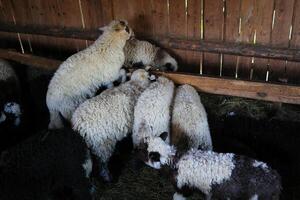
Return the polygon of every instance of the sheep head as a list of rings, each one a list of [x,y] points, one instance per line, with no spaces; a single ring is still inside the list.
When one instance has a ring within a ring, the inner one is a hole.
[[[128,25],[128,22],[125,20],[114,20],[110,22],[109,25],[100,28],[98,29],[104,32],[104,33],[108,33],[112,34],[117,37],[127,40],[134,35],[134,34],[132,30]]]

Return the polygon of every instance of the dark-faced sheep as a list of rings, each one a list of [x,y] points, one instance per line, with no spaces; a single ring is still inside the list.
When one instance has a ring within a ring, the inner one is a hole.
[[[279,200],[281,189],[281,180],[279,174],[265,163],[243,156],[236,155],[231,153],[218,153],[211,151],[196,150],[192,149],[182,155],[176,153],[176,149],[164,141],[166,137],[153,137],[148,139],[146,144],[147,150],[144,154],[144,161],[154,168],[159,169],[164,165],[171,169],[172,173],[172,177],[176,191],[172,200],[184,200],[195,191],[199,191],[205,195],[207,200],[214,199],[225,199],[236,200],[241,199],[256,200],[260,199],[269,200]]]
[[[143,68],[147,66],[151,66],[153,70],[154,69],[158,69],[162,71],[177,71],[178,67],[178,65],[176,61],[171,55],[164,50],[146,41],[142,41],[135,38],[131,38],[133,39],[128,40],[124,48],[125,58],[125,64],[124,62],[125,67],[141,67]]]

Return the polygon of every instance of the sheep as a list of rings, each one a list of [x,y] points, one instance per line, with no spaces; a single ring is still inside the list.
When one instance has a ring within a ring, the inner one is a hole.
[[[151,83],[149,87],[142,93],[138,100],[134,110],[134,121],[132,137],[133,143],[135,149],[140,149],[141,147],[140,145],[144,143],[145,139],[150,136],[156,136],[163,132],[169,133],[170,125],[170,117],[171,104],[173,99],[174,87],[174,83],[170,80],[166,78],[161,76],[157,80],[156,82]],[[170,138],[168,134],[168,142]]]
[[[281,179],[278,173],[272,169],[265,163],[243,156],[236,155],[232,153],[218,153],[211,151],[205,151],[192,149],[182,155],[179,154],[174,146],[169,145],[165,140],[166,137],[151,137],[147,139],[147,150],[144,154],[144,161],[153,168],[160,169],[164,166],[168,168],[171,173],[176,192],[173,197],[173,200],[184,200],[195,191],[198,191],[205,195],[207,200],[214,199],[245,199],[254,200],[261,199],[270,200],[279,199],[281,188]],[[166,133],[161,134],[166,135]]]
[[[50,118],[49,129],[55,129],[63,127],[63,123],[60,115],[68,121],[70,121],[73,113],[78,106],[90,97],[93,97],[98,88],[102,85],[112,85],[112,82],[118,78],[121,72],[120,71],[125,59],[123,49],[127,40],[131,37],[132,31],[125,21],[114,20],[107,26],[100,28],[103,32],[97,40],[92,45],[70,57],[60,65],[50,82],[47,93],[46,101],[50,114]]]
[[[204,107],[201,102],[200,98],[196,90],[192,86],[188,85],[182,85],[177,88],[173,106],[171,125],[172,125],[172,133],[171,137],[172,143],[178,148],[184,144],[182,151],[185,151],[192,148],[197,149],[199,148],[203,150],[212,150],[212,142],[210,134],[209,127],[207,119],[207,115]]]
[[[177,71],[178,66],[176,60],[171,56],[164,50],[150,43],[151,42],[143,41],[139,40],[133,37],[134,38],[132,38],[126,42],[126,44],[124,48],[125,58],[125,67],[129,67],[133,64],[133,67],[138,67],[150,65],[151,66],[155,69],[158,69],[164,71],[168,70],[169,71]]]
[[[79,134],[75,134],[71,129],[62,129],[58,130],[50,130],[44,131],[3,152],[0,155],[0,200],[27,200],[50,199],[92,199],[95,188],[91,183],[89,178],[92,170],[92,163],[89,151],[83,139]]]
[[[140,69],[133,72],[131,76],[131,80],[120,85],[121,86],[106,90],[99,95],[88,100],[79,106],[74,113],[72,120],[73,129],[77,131],[84,137],[87,144],[97,159],[100,167],[100,175],[104,180],[110,182],[112,178],[108,169],[107,164],[115,148],[117,142],[123,139],[132,131],[134,107],[136,101],[139,96],[150,84],[149,75],[145,70]]]
[[[16,127],[20,125],[21,121],[21,117],[22,111],[21,113],[20,98],[20,91],[19,80],[14,70],[10,64],[6,61],[2,59],[0,59],[0,86],[1,90],[0,95],[0,124],[6,122],[11,121],[11,125]]]

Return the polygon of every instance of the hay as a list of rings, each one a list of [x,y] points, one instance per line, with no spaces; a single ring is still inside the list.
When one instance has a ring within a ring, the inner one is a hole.
[[[300,122],[300,106],[296,105],[282,104],[263,101],[247,99],[246,98],[232,97],[216,95],[206,94],[201,94],[201,99],[209,115],[219,118],[223,118],[231,115],[235,115],[243,117],[247,117],[258,120],[269,119],[267,120],[276,119],[286,121],[293,121]]]
[[[134,170],[130,162],[125,168],[119,178],[118,182],[110,185],[104,185],[103,183],[97,182],[96,184],[98,188],[97,191],[97,200],[144,200],[170,200],[175,192],[173,187],[168,178],[161,175],[159,171],[146,166],[145,166],[138,170]],[[192,200],[201,199],[200,195],[195,193],[192,197],[188,198]]]

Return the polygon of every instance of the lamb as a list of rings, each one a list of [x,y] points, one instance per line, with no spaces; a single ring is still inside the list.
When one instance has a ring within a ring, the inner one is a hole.
[[[140,69],[133,72],[131,76],[131,80],[120,85],[121,86],[106,90],[99,95],[93,98],[88,100],[78,107],[74,113],[72,120],[73,129],[79,132],[84,137],[87,144],[97,159],[101,167],[100,176],[107,181],[111,181],[111,176],[108,169],[107,164],[114,150],[116,143],[124,138],[132,131],[134,107],[139,95],[150,85],[149,74],[145,70]]]
[[[44,131],[28,139],[22,143],[0,154],[0,200],[27,200],[50,199],[92,199],[95,188],[91,183],[89,177],[92,170],[92,163],[89,152],[83,139],[79,134],[75,134],[71,129],[62,129],[58,130],[50,130]]]
[[[212,142],[210,134],[209,127],[207,119],[207,115],[204,107],[201,102],[200,98],[196,90],[192,86],[188,85],[182,85],[177,88],[173,106],[172,117],[172,122],[171,120],[172,128],[172,132],[171,139],[172,137],[172,142],[177,148],[177,149],[181,146],[183,146],[181,150],[185,151],[192,148],[197,149],[208,150],[212,150]]]
[[[194,192],[192,191],[198,191],[205,194],[207,200],[214,199],[245,199],[254,200],[261,199],[270,200],[279,199],[281,188],[281,179],[278,173],[272,169],[265,163],[250,158],[245,156],[241,156],[230,153],[218,153],[211,151],[205,151],[192,149],[182,155],[178,154],[176,148],[170,145],[165,141],[165,137],[150,137],[147,142],[147,154],[145,154],[144,161],[154,168],[159,169],[165,165],[171,172],[176,192],[173,197],[174,200],[184,200]]]
[[[0,86],[1,90],[0,95],[0,124],[6,122],[11,121],[11,125],[16,127],[20,125],[21,121],[21,116],[20,95],[20,91],[19,80],[14,70],[10,64],[6,61],[2,59],[0,59]]]
[[[164,71],[168,70],[169,71],[177,71],[178,66],[176,60],[172,57],[164,50],[150,43],[151,42],[143,41],[139,40],[133,37],[134,38],[132,38],[126,42],[126,44],[124,48],[125,58],[125,67],[129,67],[133,64],[133,67],[142,67],[150,65],[151,66],[155,69],[158,69]]]
[[[103,32],[101,36],[90,46],[84,50],[73,55],[61,64],[50,82],[47,93],[46,101],[50,114],[50,118],[49,129],[55,129],[63,127],[63,122],[60,116],[70,121],[73,113],[78,106],[90,97],[93,97],[98,88],[102,85],[111,85],[114,80],[118,79],[120,73],[125,71],[120,71],[125,59],[123,49],[127,40],[131,37],[132,31],[128,26],[127,22],[118,20],[114,20],[107,26],[100,28]]]
[[[135,107],[134,114],[134,121],[132,137],[134,148],[139,151],[144,151],[144,144],[149,136],[150,137],[159,136],[161,132],[166,132],[168,141],[168,143],[170,139],[169,135],[170,123],[170,116],[171,104],[173,99],[174,87],[174,83],[170,80],[166,78],[161,76],[144,91],[139,98]]]

